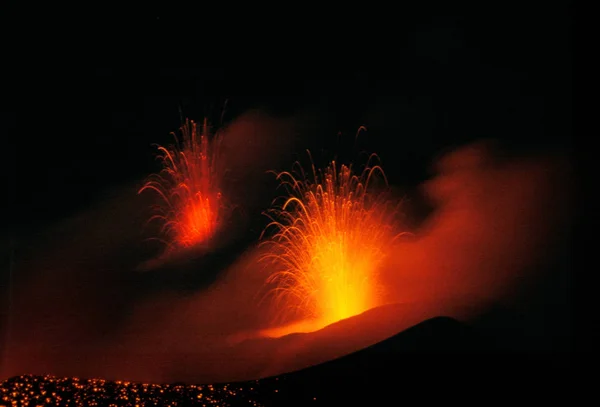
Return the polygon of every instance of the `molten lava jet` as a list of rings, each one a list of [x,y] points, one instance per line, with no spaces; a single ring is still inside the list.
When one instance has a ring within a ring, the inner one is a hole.
[[[181,144],[176,134],[172,133],[176,143],[167,147],[157,146],[159,152],[158,157],[163,167],[159,173],[150,175],[138,193],[151,190],[160,196],[160,203],[153,208],[154,214],[148,221],[158,221],[162,223],[160,238],[155,238],[166,244],[168,252],[191,247],[197,244],[209,241],[216,233],[222,218],[224,208],[220,188],[220,175],[216,165],[218,158],[220,139],[219,134],[211,135],[206,119],[201,127],[188,119],[180,129],[182,140]]]
[[[304,321],[265,332],[268,336],[280,336],[290,332],[311,331],[361,313],[381,304],[383,289],[378,280],[378,270],[393,244],[402,233],[398,234],[399,226],[397,222],[398,206],[386,197],[387,189],[377,189],[374,183],[378,180],[387,187],[387,181],[380,165],[370,165],[377,157],[372,155],[364,169],[359,175],[355,174],[351,165],[338,165],[334,160],[323,170],[317,171],[311,157],[312,177],[306,175],[301,165],[297,161],[292,171],[277,173],[277,178],[287,191],[282,205],[274,207],[265,213],[271,220],[265,231],[273,227],[275,231],[272,237],[262,242],[268,251],[260,259],[269,262],[277,270],[267,278],[268,295],[274,302],[278,320],[287,322],[299,318]]]

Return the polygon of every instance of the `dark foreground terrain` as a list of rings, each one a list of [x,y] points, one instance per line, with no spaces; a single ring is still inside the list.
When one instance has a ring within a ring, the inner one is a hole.
[[[546,386],[557,381],[561,383],[559,388],[568,389],[567,375],[570,369],[570,356],[566,353],[519,354],[514,352],[491,352],[495,348],[475,326],[468,326],[451,318],[440,317],[430,319],[373,346],[332,361],[295,372],[265,379],[227,384],[152,384],[90,379],[24,375],[11,378],[3,382],[0,387],[2,405],[21,406],[160,406],[205,405],[232,406],[349,405],[349,403],[394,405],[416,391],[431,391],[445,385],[469,391],[475,388],[482,392],[502,390],[502,394],[514,395],[535,392],[538,385]],[[433,391],[432,396],[445,398],[445,394]],[[548,391],[535,397],[549,396]]]

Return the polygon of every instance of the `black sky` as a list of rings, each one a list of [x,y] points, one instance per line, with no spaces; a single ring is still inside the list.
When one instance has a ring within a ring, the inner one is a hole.
[[[8,222],[15,225],[64,216],[97,199],[103,188],[142,178],[155,168],[150,143],[168,141],[168,133],[180,125],[180,108],[184,115],[199,120],[206,115],[218,121],[227,99],[226,122],[250,108],[261,108],[277,116],[292,115],[310,105],[329,119],[332,139],[307,140],[307,147],[324,148],[333,153],[337,130],[352,135],[360,125],[367,125],[370,134],[365,149],[378,152],[384,160],[395,163],[385,168],[394,181],[415,184],[427,177],[431,160],[446,149],[480,138],[499,138],[511,149],[569,146],[571,133],[571,21],[568,3],[547,4],[543,7],[502,5],[449,10],[407,11],[395,13],[393,21],[384,20],[385,9],[350,26],[332,21],[330,35],[318,37],[307,25],[296,41],[283,41],[273,28],[269,41],[259,40],[224,15],[212,19],[181,10],[145,9],[135,13],[110,11],[81,11],[78,17],[56,10],[18,15],[29,23],[12,32],[13,40],[5,82],[9,91],[2,107],[1,126],[8,142],[8,166],[14,217]]]

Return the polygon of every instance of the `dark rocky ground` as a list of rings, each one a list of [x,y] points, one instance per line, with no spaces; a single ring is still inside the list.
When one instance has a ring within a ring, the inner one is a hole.
[[[433,391],[437,388],[455,387],[464,391],[477,387],[479,391],[500,391],[506,396],[523,397],[535,393],[534,387],[529,384],[529,380],[566,386],[571,365],[570,355],[566,353],[500,353],[492,351],[493,347],[477,327],[460,323],[452,318],[438,317],[423,322],[377,344],[344,357],[296,372],[258,380],[226,384],[194,385],[181,383],[167,384],[151,384],[78,378],[60,378],[52,376],[17,376],[0,383],[0,398],[8,405],[43,405],[70,406],[89,405],[146,406],[182,405],[255,406],[324,405],[355,403],[367,404],[380,402],[395,404],[419,391]],[[437,400],[445,397],[443,393],[431,396]],[[548,394],[538,394],[539,400]]]

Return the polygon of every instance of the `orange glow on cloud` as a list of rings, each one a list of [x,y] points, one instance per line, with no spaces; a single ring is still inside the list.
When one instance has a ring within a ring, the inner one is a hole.
[[[541,334],[532,333],[533,341],[519,344],[530,332],[512,331],[520,350],[535,350],[540,343],[550,346],[564,333],[556,326],[569,315],[556,312],[569,305],[571,269],[560,262],[571,249],[570,233],[575,212],[573,163],[566,154],[512,156],[489,144],[476,144],[448,153],[436,164],[437,175],[422,186],[422,192],[432,201],[435,210],[413,229],[412,239],[380,240],[382,252],[390,252],[371,276],[386,291],[365,297],[387,304],[319,329],[325,323],[309,319],[309,311],[318,311],[316,295],[312,307],[298,308],[291,292],[274,297],[289,305],[281,310],[288,319],[276,325],[270,318],[271,304],[255,301],[264,286],[266,268],[274,275],[284,269],[281,257],[257,261],[267,253],[279,256],[288,245],[271,239],[260,248],[252,247],[228,266],[195,260],[192,251],[182,250],[188,268],[197,263],[220,275],[211,286],[184,293],[171,280],[133,273],[145,251],[139,240],[140,227],[149,219],[145,209],[155,197],[162,199],[161,214],[172,214],[168,203],[184,205],[180,195],[169,199],[175,181],[166,169],[160,174],[164,179],[154,192],[131,196],[132,184],[115,188],[112,195],[94,206],[17,243],[12,299],[0,369],[2,379],[24,373],[101,378],[160,383],[224,383],[273,376],[331,360],[381,341],[428,318],[444,315],[469,323],[499,306],[515,310],[520,317],[544,326]],[[274,121],[260,115],[248,115],[223,130],[219,150],[226,154],[213,161],[233,172],[238,182],[231,188],[233,176],[229,176],[224,198],[262,208],[270,190],[263,171],[283,165],[296,141],[280,134],[295,132],[297,122],[312,126],[313,120]],[[361,232],[365,248],[377,249],[367,235],[378,230],[362,227],[368,223],[362,217],[378,201],[390,218],[397,201],[386,207],[369,186],[365,202],[345,208],[353,221],[345,243],[355,242],[349,238]],[[314,214],[324,200],[311,204],[299,191],[316,194],[317,184],[327,193],[327,177],[314,182],[300,175],[294,196],[299,197],[315,226],[335,228],[342,223],[324,223]],[[291,201],[283,214],[271,213],[285,228],[300,205]],[[306,259],[320,252],[308,244],[296,259]],[[557,286],[548,296],[531,295],[533,289]],[[501,324],[488,332],[493,335],[515,328]],[[213,177],[209,195],[219,193],[219,178]],[[226,214],[221,197],[217,220]],[[388,227],[392,239],[399,230]],[[538,310],[550,317],[538,320]],[[318,233],[305,236],[318,242]],[[285,336],[286,332],[312,332]],[[176,229],[171,227],[169,237],[174,238]],[[343,183],[332,183],[336,192]],[[345,201],[338,195],[338,208]],[[298,311],[304,315],[289,319]]]

